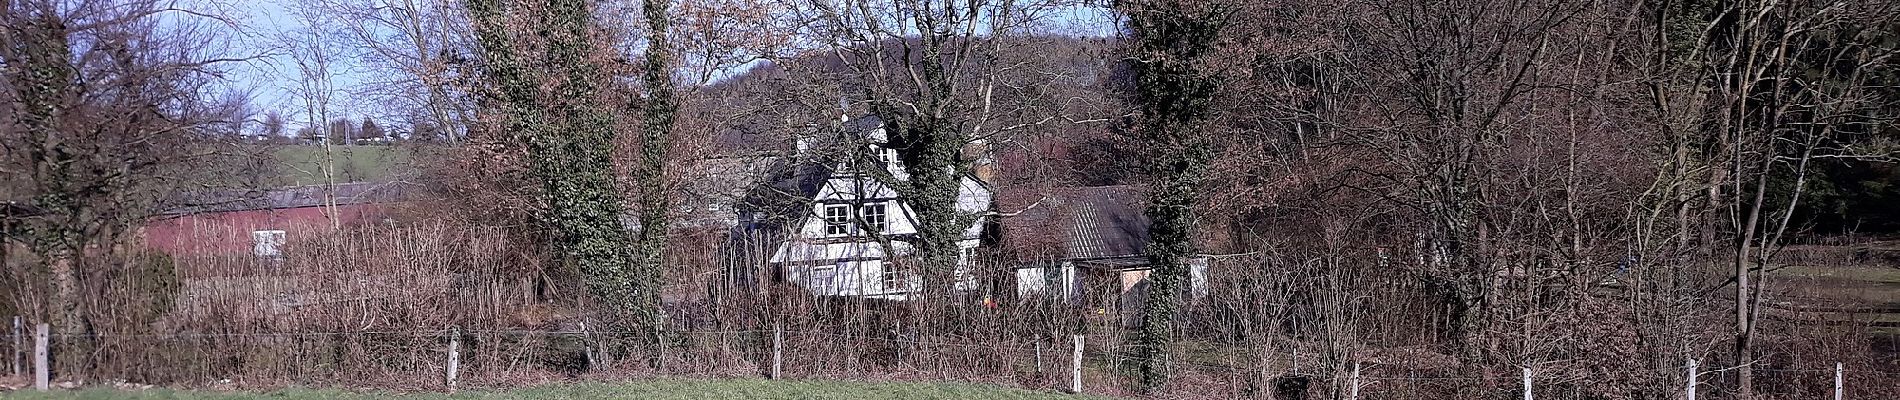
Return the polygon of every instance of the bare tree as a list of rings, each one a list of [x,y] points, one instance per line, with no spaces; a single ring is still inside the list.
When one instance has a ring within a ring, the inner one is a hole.
[[[1658,8],[1649,79],[1658,127],[1672,142],[1671,176],[1677,184],[1703,192],[1680,191],[1677,195],[1679,243],[1693,243],[1697,255],[1711,263],[1725,255],[1733,274],[1727,285],[1733,285],[1733,360],[1741,397],[1753,397],[1754,342],[1759,330],[1765,283],[1776,251],[1785,242],[1818,158],[1892,158],[1891,149],[1859,148],[1851,137],[1892,119],[1891,110],[1882,108],[1874,77],[1892,71],[1896,48],[1876,43],[1891,39],[1892,21],[1871,15],[1891,15],[1897,6],[1891,2],[1822,2],[1789,3],[1691,2],[1679,7]]]
[[[467,32],[464,12],[453,0],[321,0],[308,5],[329,17],[338,27],[340,47],[346,44],[361,63],[362,75],[371,77],[351,91],[380,106],[386,120],[392,117],[427,116],[426,120],[413,122],[424,123],[437,129],[458,129],[470,121],[469,78],[460,67],[471,43]],[[460,134],[444,132],[443,138],[451,145],[458,143]]]
[[[337,176],[333,143],[338,143],[332,124],[333,97],[337,93],[333,83],[342,72],[337,65],[340,54],[338,40],[330,29],[332,19],[315,3],[305,3],[293,10],[301,26],[294,30],[280,33],[278,38],[289,51],[296,68],[296,91],[303,99],[306,128],[322,136],[323,161],[318,165],[325,184],[325,209],[333,229],[341,228],[341,224],[336,205],[335,187]]]
[[[264,117],[260,122],[259,131],[256,133],[261,136],[260,140],[275,140],[282,137],[287,133],[286,122],[280,112],[273,110],[265,113]]]
[[[958,240],[983,215],[957,211],[956,202],[964,178],[972,175],[977,160],[990,156],[988,146],[1002,134],[1064,119],[1037,106],[1052,103],[1010,102],[1008,94],[1051,78],[1048,74],[1024,80],[1012,73],[1035,74],[1038,66],[1010,55],[1033,48],[1037,23],[1063,1],[828,0],[784,3],[785,17],[793,20],[804,45],[789,55],[825,54],[809,58],[775,57],[776,66],[794,70],[812,81],[808,90],[843,100],[849,108],[861,107],[880,120],[887,139],[881,146],[893,150],[903,165],[905,180],[874,171],[869,174],[904,199],[917,217],[918,235],[900,239],[916,250],[926,295],[949,295],[959,258]],[[830,115],[824,110],[837,110],[831,101],[810,103],[815,115]],[[827,117],[805,122],[824,125]]]
[[[220,179],[230,172],[218,167],[238,155],[231,136],[216,134],[217,129],[248,117],[236,102],[209,97],[222,64],[238,60],[220,57],[214,30],[223,22],[176,10],[164,1],[45,1],[13,1],[0,4],[5,26],[0,31],[0,100],[4,100],[0,142],[4,155],[0,170],[15,178],[6,180],[4,197],[36,209],[7,240],[24,244],[42,263],[36,266],[8,266],[6,276],[14,305],[72,335],[89,329],[88,312],[79,296],[83,277],[109,267],[101,258],[121,248],[145,219],[190,201],[177,193],[241,184]]]

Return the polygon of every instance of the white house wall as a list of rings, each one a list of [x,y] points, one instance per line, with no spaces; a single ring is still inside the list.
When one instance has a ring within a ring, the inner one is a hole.
[[[811,265],[795,268],[787,268],[787,280],[804,287],[815,295],[838,296],[857,296],[895,300],[903,300],[907,293],[914,290],[918,282],[915,277],[907,276],[896,287],[886,286],[887,282],[882,279],[885,265],[881,260],[859,260],[855,261],[840,261],[830,265]]]
[[[1064,262],[1058,265],[1017,269],[1017,293],[1020,297],[1027,298],[1035,296],[1046,296],[1070,301],[1074,300],[1080,286],[1076,276],[1076,270],[1073,263]]]
[[[917,233],[918,218],[912,208],[897,195],[896,191],[870,177],[843,171],[830,176],[818,189],[796,234],[777,249],[769,261],[783,267],[787,274],[787,280],[801,285],[818,295],[859,296],[902,300],[906,292],[914,291],[921,282],[919,276],[906,276],[906,287],[887,288],[882,284],[883,262],[890,255],[909,255],[914,249],[908,242],[891,241],[888,255],[883,244],[863,235],[825,235],[824,207],[828,204],[851,204],[853,217],[859,215],[858,206],[882,202],[886,208],[885,235],[908,235]],[[977,214],[990,211],[992,192],[973,178],[963,177],[955,207],[960,213]],[[961,249],[973,249],[980,245],[980,238],[985,225],[984,218],[980,218],[965,229],[958,244]],[[973,276],[960,264],[954,288],[973,289],[977,287]],[[907,177],[898,163],[887,164],[887,171],[899,179]],[[873,141],[883,139],[880,131],[872,134]]]

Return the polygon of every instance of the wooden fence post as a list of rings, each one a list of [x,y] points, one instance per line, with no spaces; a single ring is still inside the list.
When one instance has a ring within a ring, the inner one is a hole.
[[[1687,365],[1687,375],[1686,400],[1695,400],[1698,383],[1698,366],[1696,360],[1689,358]]]
[[[1534,400],[1533,394],[1532,373],[1531,369],[1527,367],[1522,367],[1522,377],[1523,399],[1526,400]]]
[[[445,379],[445,384],[450,392],[454,392],[457,386],[459,365],[459,328],[452,328],[449,331],[449,338]]]
[[[1359,397],[1359,392],[1361,385],[1360,379],[1361,375],[1361,364],[1355,360],[1350,378],[1349,399],[1352,400],[1357,400]]]
[[[579,322],[579,327],[580,339],[583,345],[583,351],[588,370],[595,370],[599,365],[601,361],[597,359],[592,340],[591,334],[587,327],[586,321],[584,320]]]
[[[49,347],[50,347],[49,337],[50,325],[45,323],[41,323],[36,326],[35,345],[35,388],[40,391],[45,391],[49,389],[50,379]]]
[[[783,333],[781,325],[775,323],[774,327],[772,363],[769,379],[780,379],[782,371],[782,361]]]
[[[651,339],[656,346],[658,355],[652,360],[651,364],[655,370],[664,373],[665,363],[668,349],[667,344],[668,337],[665,333],[665,324],[663,322],[652,327],[652,334]]]
[[[24,328],[22,316],[12,316],[11,335],[11,345],[9,357],[9,363],[11,367],[11,376],[22,376],[24,371],[25,356],[24,341]]]
[[[1035,340],[1035,371],[1038,375],[1044,372],[1043,365],[1043,355],[1042,344],[1040,340],[1040,335],[1038,334]]]
[[[1834,400],[1844,400],[1844,367],[1842,363],[1837,362],[1834,374]]]
[[[1082,370],[1085,338],[1084,335],[1073,335],[1073,345],[1070,389],[1072,393],[1082,393]]]

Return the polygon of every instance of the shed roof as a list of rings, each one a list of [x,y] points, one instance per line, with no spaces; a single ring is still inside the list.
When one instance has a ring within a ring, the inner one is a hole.
[[[1129,185],[1116,186],[1072,187],[1002,191],[997,197],[998,210],[1004,213],[1000,219],[1004,249],[1019,259],[1095,260],[1144,256],[1145,247],[1149,240],[1149,221],[1144,213],[1145,201],[1141,187]]]
[[[324,206],[326,197],[327,185],[306,185],[267,189],[245,190],[225,190],[180,194],[173,203],[185,205],[167,210],[164,214],[171,215],[273,209],[285,209]],[[393,183],[354,182],[334,184],[335,204],[340,205],[366,204],[399,201],[402,195],[401,187]]]

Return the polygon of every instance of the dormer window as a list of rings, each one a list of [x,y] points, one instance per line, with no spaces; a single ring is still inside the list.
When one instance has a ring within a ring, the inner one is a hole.
[[[879,146],[873,146],[874,158],[879,165],[889,165],[896,160],[896,153],[895,149],[886,148]]]
[[[840,236],[849,234],[850,230],[851,217],[850,206],[842,204],[824,205],[824,222],[825,220],[824,233],[828,236]]]

